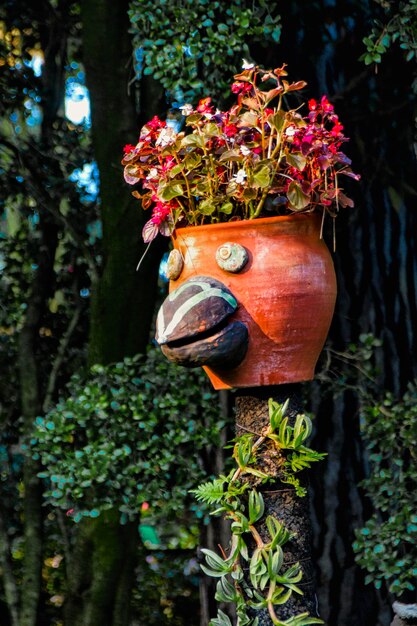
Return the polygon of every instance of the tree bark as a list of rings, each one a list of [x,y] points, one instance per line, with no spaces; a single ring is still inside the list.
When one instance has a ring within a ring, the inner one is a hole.
[[[3,518],[2,512],[0,509],[0,565],[2,573],[4,593],[10,619],[11,626],[19,626],[19,596],[12,565],[12,560],[10,550],[9,540]]]
[[[155,242],[148,251],[138,272],[136,267],[145,250],[141,237],[142,226],[149,216],[144,213],[123,179],[121,162],[123,146],[127,143],[136,143],[139,131],[134,96],[128,93],[132,72],[132,46],[129,34],[128,0],[83,0],[81,4],[83,55],[91,104],[93,145],[100,176],[100,196],[103,233],[100,275],[93,281],[89,341],[89,363],[111,363],[145,350],[150,338],[150,329],[155,306],[159,262],[164,246],[163,242]],[[121,528],[116,515],[84,522],[73,559],[75,571],[80,569],[79,556],[91,550],[92,567],[83,576],[83,591],[73,579],[66,609],[66,623],[71,626],[75,623],[84,626],[126,626],[129,622],[130,599],[137,560],[137,529],[129,527]]]
[[[129,34],[128,1],[114,2],[110,0],[84,0],[80,3],[83,28],[83,55],[91,104],[93,145],[100,176],[100,194],[103,231],[101,276],[93,286],[89,349],[89,363],[110,363],[144,350],[147,346],[156,297],[158,261],[162,253],[161,243],[153,242],[138,272],[135,267],[145,250],[141,237],[142,226],[149,217],[141,208],[140,203],[131,197],[131,190],[123,179],[123,169],[120,162],[123,155],[122,148],[127,143],[136,143],[139,133],[138,122],[133,95],[128,95],[128,85],[132,75],[132,46]]]
[[[23,420],[23,437],[27,438],[32,432],[34,419],[41,413],[42,406],[39,382],[36,349],[39,329],[45,306],[53,285],[53,266],[58,239],[56,226],[42,215],[40,225],[42,236],[36,273],[32,286],[32,291],[28,300],[25,319],[19,338],[19,362],[21,401]],[[32,626],[36,624],[41,585],[43,517],[42,512],[42,486],[37,474],[41,469],[38,462],[26,456],[23,473],[24,495],[23,513],[24,519],[24,550],[23,573],[20,618],[20,626]]]
[[[229,545],[231,536],[230,529],[230,522],[221,517],[211,517],[208,524],[200,523],[199,546],[217,552],[219,545],[225,547]],[[201,573],[199,586],[200,608],[200,626],[207,626],[209,622],[217,613],[217,603],[214,598],[216,589],[216,580]],[[220,435],[219,445],[215,450],[210,450],[211,454],[202,456],[205,472],[207,476],[213,475],[218,476],[225,473],[226,454],[225,447],[228,441],[233,438],[233,433],[229,432],[229,428],[224,428]],[[228,422],[233,410],[231,394],[226,390],[221,390],[218,395],[220,412],[226,423]],[[234,607],[230,604],[226,604],[220,608],[233,620],[235,616]],[[200,563],[204,563],[204,555],[198,549],[198,556]]]

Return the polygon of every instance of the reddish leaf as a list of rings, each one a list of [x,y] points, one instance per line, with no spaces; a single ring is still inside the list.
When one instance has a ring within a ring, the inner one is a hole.
[[[144,226],[142,232],[142,236],[145,243],[148,243],[154,240],[158,234],[159,230],[158,225],[154,224],[150,219]]]
[[[299,81],[289,84],[286,80],[282,80],[286,92],[290,92],[302,89],[308,84],[304,81]]]

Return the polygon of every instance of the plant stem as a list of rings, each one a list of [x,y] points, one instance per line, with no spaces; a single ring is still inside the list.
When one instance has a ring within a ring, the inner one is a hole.
[[[195,208],[194,201],[191,192],[188,179],[183,170],[182,169],[182,174],[187,188],[187,192],[193,211]],[[175,152],[174,156],[176,161],[178,165],[181,165],[178,155]]]

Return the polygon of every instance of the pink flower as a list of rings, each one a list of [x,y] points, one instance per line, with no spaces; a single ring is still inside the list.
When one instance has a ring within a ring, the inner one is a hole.
[[[166,203],[158,202],[154,208],[152,213],[151,222],[159,226],[166,218],[167,216],[171,214],[171,208],[170,204]]]
[[[204,114],[205,113],[211,114],[213,112],[213,108],[211,105],[212,97],[208,97],[201,100],[200,100],[196,110],[200,113]]]
[[[156,196],[152,196],[153,200],[157,199],[156,205],[153,209],[151,219],[146,222],[143,228],[142,233],[143,239],[145,243],[151,242],[159,233],[165,236],[170,236],[172,232],[174,221],[172,215],[172,210],[176,208],[175,201],[164,203],[158,200]]]

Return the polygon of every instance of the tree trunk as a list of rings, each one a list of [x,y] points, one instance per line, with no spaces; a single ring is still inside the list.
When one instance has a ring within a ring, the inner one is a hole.
[[[142,227],[149,216],[142,210],[139,202],[132,198],[129,186],[124,182],[121,162],[123,145],[137,142],[139,131],[133,96],[128,95],[128,86],[132,76],[132,51],[127,11],[130,5],[127,0],[116,2],[109,0],[83,0],[81,4],[83,29],[83,54],[91,102],[93,144],[95,157],[99,168],[101,211],[103,229],[102,270],[99,282],[93,285],[89,349],[89,363],[107,363],[119,360],[126,356],[144,351],[148,343],[156,295],[158,263],[162,250],[162,243],[154,242],[146,255],[139,271],[135,269],[145,249],[141,236]]]
[[[129,95],[129,81],[133,78],[131,56],[132,52],[127,11],[129,7],[129,1],[97,0],[84,0],[80,3],[83,29],[83,56],[91,102],[93,146],[100,177],[100,195],[103,232],[101,273],[97,280],[93,282],[90,324],[89,362],[107,364],[144,351],[149,342],[150,328],[155,306],[159,260],[164,246],[163,242],[155,242],[145,257],[140,271],[136,271],[137,264],[145,250],[141,237],[141,230],[147,217],[124,181],[121,162],[123,146],[127,143],[136,143],[139,132],[133,94]],[[84,528],[77,541],[78,546],[73,558],[75,570],[79,571],[78,555],[91,551],[92,566],[84,577],[84,588],[82,592],[77,584],[72,584],[66,608],[66,623],[71,626],[75,623],[84,626],[126,626],[129,622],[129,609],[136,562],[138,536],[136,526],[121,528],[116,515],[106,519],[102,516],[93,522],[83,521]]]
[[[40,393],[36,349],[42,315],[53,284],[53,268],[57,241],[57,227],[42,215],[40,226],[42,235],[37,266],[36,275],[32,285],[32,291],[28,300],[25,319],[19,338],[19,365],[22,412],[24,424],[23,429],[23,438],[30,437],[36,416],[40,414],[42,405]],[[24,553],[20,618],[20,626],[34,626],[36,622],[41,588],[42,548],[42,532],[43,524],[42,507],[42,486],[37,474],[41,469],[38,462],[26,456],[23,473],[24,495],[23,513],[24,519]]]
[[[208,524],[200,523],[199,546],[217,552],[219,544],[224,547],[229,545],[231,536],[230,529],[230,522],[221,517],[211,517]],[[217,613],[217,603],[214,598],[217,580],[207,576],[201,573],[199,589],[200,603],[200,626],[207,626],[209,622]],[[225,473],[226,452],[224,448],[233,435],[228,428],[224,428],[220,435],[219,445],[207,458],[203,456],[204,468],[207,476],[213,475],[218,476]],[[221,415],[227,424],[233,411],[231,393],[223,389],[218,395]],[[220,608],[232,619],[236,617],[233,605],[227,604]],[[200,563],[204,563],[204,555],[198,550],[198,556]]]

